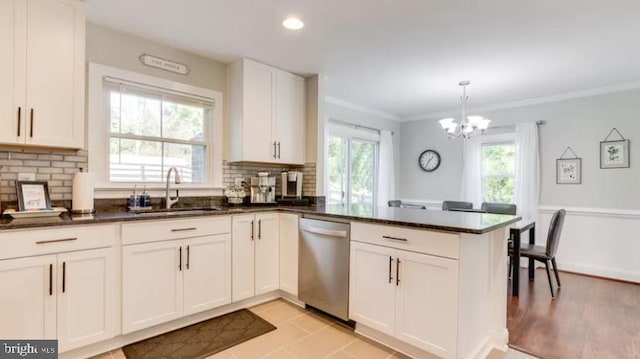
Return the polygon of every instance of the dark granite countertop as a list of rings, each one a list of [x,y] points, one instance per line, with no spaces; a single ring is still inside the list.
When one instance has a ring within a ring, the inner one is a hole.
[[[242,206],[238,207],[218,207],[214,209],[202,207],[189,209],[183,208],[170,210],[162,212],[141,213],[129,212],[98,212],[91,216],[77,216],[64,213],[58,217],[52,217],[25,219],[13,219],[8,216],[1,216],[0,221],[0,230],[7,230],[67,225],[83,225],[146,220],[173,219],[273,211],[280,211],[311,215],[350,220],[409,227],[449,232],[480,234],[492,231],[519,221],[520,217],[515,216],[480,213],[452,212],[447,211],[381,207],[375,208],[373,214],[365,214],[347,213],[342,207],[330,206]]]

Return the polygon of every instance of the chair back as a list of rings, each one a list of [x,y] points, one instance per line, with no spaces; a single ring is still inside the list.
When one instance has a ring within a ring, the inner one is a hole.
[[[561,234],[565,216],[566,212],[563,208],[554,213],[551,219],[549,230],[547,238],[546,249],[546,253],[549,258],[555,257]]]
[[[516,215],[517,210],[517,206],[515,204],[503,203],[498,203],[482,202],[481,209],[486,212],[489,213],[497,214]]]
[[[389,200],[388,202],[388,206],[391,207],[401,207],[402,203],[402,201],[400,200]]]
[[[470,202],[458,201],[443,201],[442,206],[442,210],[447,211],[453,208],[456,209],[472,209],[474,205]]]

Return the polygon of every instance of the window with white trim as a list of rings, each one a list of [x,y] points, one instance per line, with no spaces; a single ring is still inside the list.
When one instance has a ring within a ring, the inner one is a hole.
[[[487,202],[514,203],[515,197],[515,142],[488,142],[481,145],[481,153],[482,163],[481,167],[482,175],[482,201]]]
[[[113,79],[105,78],[104,88],[108,103],[108,116],[110,125],[109,136],[109,181],[114,182],[162,182],[169,168],[176,167],[181,175],[181,180],[187,183],[207,183],[207,153],[210,142],[209,131],[213,104],[193,96],[177,94],[158,88],[138,86]]]
[[[128,195],[134,185],[144,185],[154,196],[164,193],[167,169],[175,166],[181,174],[181,184],[175,185],[190,195],[218,195],[222,186],[223,97],[222,92],[95,63],[89,63],[88,80],[88,123],[87,144],[89,152],[89,162],[97,198],[117,198]]]
[[[356,215],[369,215],[373,214],[377,196],[378,157],[379,139],[379,134],[370,131],[354,129],[346,126],[331,124],[329,128],[329,135],[327,139],[327,159],[326,164],[327,186],[327,205],[331,207],[346,208],[348,213]]]

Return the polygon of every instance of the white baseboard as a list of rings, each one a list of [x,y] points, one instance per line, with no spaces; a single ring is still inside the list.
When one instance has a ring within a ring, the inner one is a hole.
[[[590,265],[582,263],[576,263],[558,262],[558,266],[560,270],[564,270],[570,272],[585,274],[590,275],[627,281],[631,282],[640,283],[640,273],[636,272],[621,270],[614,268],[603,267]]]

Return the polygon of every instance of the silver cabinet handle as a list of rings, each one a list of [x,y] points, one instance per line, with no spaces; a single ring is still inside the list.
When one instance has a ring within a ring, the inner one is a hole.
[[[188,231],[192,231],[197,229],[197,227],[189,227],[187,228],[183,228],[171,229],[171,232],[175,232]]]
[[[281,157],[281,148],[280,148],[281,146],[279,141],[278,140],[277,145],[278,159],[282,158]]]
[[[346,238],[348,235],[347,231],[333,230],[316,227],[305,227],[301,230],[311,233],[329,236]]]
[[[47,240],[37,241],[36,244],[42,244],[55,243],[60,242],[73,241],[77,240],[77,237],[72,237],[74,238],[65,238],[61,239]]]
[[[273,157],[274,159],[277,158],[276,153],[276,143],[274,140],[273,145]]]
[[[382,238],[387,239],[401,241],[407,242],[408,240],[405,238],[394,237],[385,235],[383,235]]]
[[[261,237],[261,220],[262,219],[258,220],[258,238],[260,241]]]

